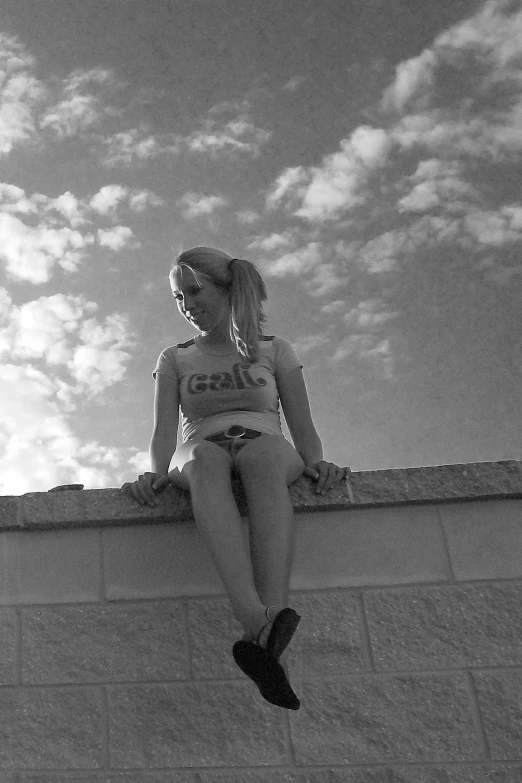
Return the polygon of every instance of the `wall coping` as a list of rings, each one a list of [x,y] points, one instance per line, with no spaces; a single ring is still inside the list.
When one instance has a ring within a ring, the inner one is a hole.
[[[323,496],[314,493],[315,482],[305,477],[299,479],[289,488],[296,513],[346,510],[403,505],[464,502],[468,501],[522,498],[522,461],[514,460],[497,461],[359,472],[352,473],[347,482]],[[192,520],[190,496],[186,493],[170,485],[159,497],[158,508],[143,507],[115,488],[82,490],[68,488],[74,486],[80,488],[84,485],[65,485],[45,492],[26,493],[20,496],[0,496],[0,532],[68,529],[182,522]],[[246,501],[239,483],[234,481],[233,490],[242,515],[247,516]]]

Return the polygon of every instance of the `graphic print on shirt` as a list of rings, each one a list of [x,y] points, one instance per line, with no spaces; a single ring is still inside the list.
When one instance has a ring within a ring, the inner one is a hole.
[[[261,377],[254,379],[249,372],[250,365],[245,363],[235,363],[232,368],[232,374],[226,371],[213,373],[210,376],[203,373],[195,373],[190,376],[187,383],[187,390],[189,394],[199,394],[208,390],[215,391],[220,391],[242,389],[249,387],[262,387],[267,386],[267,380]]]

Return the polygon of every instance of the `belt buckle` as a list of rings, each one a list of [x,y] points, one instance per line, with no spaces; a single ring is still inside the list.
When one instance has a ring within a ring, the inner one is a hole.
[[[232,425],[226,429],[224,432],[225,437],[230,439],[239,438],[246,434],[245,428],[240,425]]]

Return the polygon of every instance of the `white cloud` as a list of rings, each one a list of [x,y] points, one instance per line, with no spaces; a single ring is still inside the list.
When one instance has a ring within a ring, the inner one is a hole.
[[[250,225],[259,220],[259,214],[253,210],[244,210],[236,212],[236,218],[238,222],[242,225]]]
[[[441,205],[446,209],[453,212],[467,210],[472,203],[480,200],[479,194],[475,188],[465,182],[462,177],[463,165],[459,163],[434,159],[429,159],[420,162],[414,175],[406,179],[413,184],[413,189],[396,204],[399,211],[424,212]]]
[[[396,78],[392,85],[385,90],[382,100],[383,108],[388,109],[392,108],[402,112],[413,97],[424,99],[424,103],[428,102],[432,87],[434,83],[434,76],[437,63],[437,57],[434,51],[426,50],[418,56],[406,61],[399,63],[396,69]]]
[[[112,185],[103,186],[98,193],[93,196],[90,201],[90,207],[101,215],[105,215],[115,210],[116,206],[128,195],[128,188],[113,183]]]
[[[123,475],[127,468],[127,456],[125,452],[93,442],[84,444],[73,432],[75,402],[80,394],[96,400],[96,395],[123,378],[126,364],[130,356],[127,350],[134,340],[124,316],[115,313],[102,320],[94,317],[98,305],[80,296],[57,294],[15,306],[6,290],[0,289],[0,451],[0,493],[17,494],[29,491],[44,491],[57,484],[78,482],[93,486],[107,486],[116,467]]]
[[[95,243],[95,234],[91,229],[93,217],[114,220],[118,207],[123,205],[135,212],[141,212],[150,206],[157,206],[163,203],[162,199],[149,190],[130,189],[117,184],[105,185],[92,198],[80,201],[69,190],[54,199],[38,193],[27,196],[24,190],[12,184],[0,183],[0,261],[4,262],[11,278],[39,284],[49,281],[57,265],[70,272],[75,271],[89,249]],[[116,251],[128,246],[137,246],[132,229],[122,224],[98,229],[97,236],[100,245]]]
[[[330,332],[323,332],[321,333],[311,334],[297,339],[293,343],[294,348],[299,355],[319,347],[326,345],[330,342]]]
[[[33,58],[28,55],[24,48],[17,39],[0,33],[0,154],[8,154],[16,144],[32,139],[36,137],[35,117],[39,106],[45,98],[46,93],[43,85],[33,74],[35,63]]]
[[[297,198],[303,194],[305,185],[308,179],[308,176],[305,167],[299,166],[287,168],[281,173],[272,187],[267,196],[267,204],[268,208],[274,208],[278,206],[284,197]]]
[[[396,269],[398,260],[401,256],[404,244],[404,240],[403,236],[399,230],[391,230],[371,239],[362,246],[358,247],[353,256],[357,264],[368,274],[377,274],[390,272]]]
[[[383,117],[383,127],[360,126],[340,142],[339,151],[325,156],[319,165],[290,167],[282,171],[268,192],[266,203],[268,209],[283,206],[295,215],[319,227],[372,200],[374,213],[390,211],[421,213],[436,209],[446,220],[446,215],[465,215],[484,203],[484,196],[466,175],[469,160],[475,168],[477,158],[493,162],[517,161],[522,151],[522,72],[520,66],[522,55],[522,10],[519,3],[489,1],[474,15],[442,33],[420,54],[398,65],[394,80],[384,92],[380,106]],[[363,251],[370,271],[390,271],[395,265],[396,247],[379,258],[370,241]],[[411,159],[417,152],[425,157],[405,190],[406,181],[395,183],[398,164],[411,165]],[[500,234],[492,228],[493,218],[489,218],[488,242],[500,241]],[[399,235],[389,231],[385,240],[378,238],[377,244],[393,245]],[[403,191],[395,205],[386,202],[398,189]],[[456,222],[446,221],[446,229],[454,235]]]
[[[347,282],[347,275],[341,273],[338,264],[331,263],[323,263],[315,269],[312,277],[306,281],[306,290],[313,296],[323,296],[337,290]]]
[[[370,331],[380,326],[391,319],[396,317],[397,313],[387,311],[384,303],[377,299],[369,299],[361,302],[342,317],[347,324]]]
[[[122,379],[125,373],[125,363],[129,358],[129,354],[123,349],[129,346],[130,340],[126,318],[118,313],[106,317],[104,324],[100,324],[94,319],[89,319],[84,321],[78,334],[82,344],[76,347],[71,360],[67,366],[72,376],[91,394],[96,394]]]
[[[109,247],[111,249],[115,251],[122,249],[123,247],[131,245],[136,246],[136,243],[132,241],[134,237],[133,231],[128,227],[119,225],[109,229],[98,229],[98,239],[101,246]]]
[[[380,339],[375,335],[368,333],[358,333],[350,335],[339,343],[336,350],[329,360],[332,363],[338,363],[346,359],[356,360],[368,365],[374,366],[381,375],[389,380],[393,379],[394,375],[394,363],[392,353],[390,338]]]
[[[0,494],[17,495],[29,492],[44,491],[61,484],[82,483],[89,487],[107,487],[116,469],[120,473],[122,482],[128,469],[132,464],[126,451],[104,446],[96,442],[84,443],[73,433],[74,416],[66,413],[59,399],[59,382],[40,370],[30,365],[0,364],[0,396],[2,403],[0,410]]]
[[[181,149],[180,138],[174,134],[164,134],[156,135],[145,129],[130,129],[110,136],[104,141],[107,151],[103,158],[103,163],[110,167],[118,165],[130,165],[136,162],[150,159],[163,154],[178,155]]]
[[[284,277],[290,275],[298,275],[310,271],[320,264],[322,259],[322,245],[317,242],[312,242],[305,246],[292,252],[286,253],[274,260],[262,259],[258,262],[263,268],[267,275],[275,277]]]
[[[129,197],[129,205],[131,209],[137,212],[141,212],[150,206],[160,206],[164,204],[164,200],[152,191],[148,190],[133,190]]]
[[[71,192],[68,191],[58,197],[49,201],[47,208],[47,210],[56,210],[67,219],[73,228],[74,228],[86,222],[85,218],[83,217],[80,204],[78,200]]]
[[[384,94],[384,104],[402,111],[408,109],[409,113],[400,120],[391,131],[393,137],[405,150],[418,145],[444,156],[461,154],[498,160],[519,154],[522,149],[520,126],[522,106],[520,59],[522,55],[522,11],[519,4],[489,1],[473,16],[460,22],[438,36],[431,47],[419,56],[398,65],[396,80]]]
[[[189,219],[198,217],[204,215],[211,215],[217,210],[226,206],[228,202],[226,198],[213,195],[207,196],[203,194],[192,192],[188,192],[178,202],[183,208],[183,213],[185,217]]]
[[[363,202],[366,198],[365,187],[370,172],[386,162],[391,143],[388,135],[383,129],[360,125],[349,138],[341,141],[340,151],[324,157],[321,165],[306,168],[302,166],[286,169],[278,178],[267,197],[267,206],[274,208],[284,199],[297,216],[313,222],[321,222],[337,218],[339,214]]]
[[[522,240],[522,226],[520,222],[520,205],[517,210],[511,213],[512,208],[504,208],[504,210],[492,211],[477,210],[466,215],[463,224],[463,228],[481,245],[501,246],[515,243]],[[513,215],[517,215],[518,219],[513,220]]]
[[[69,337],[76,331],[85,311],[90,312],[95,309],[94,303],[86,303],[81,298],[57,294],[49,297],[44,297],[27,303],[18,308],[14,308],[11,313],[9,332],[12,340],[10,356],[21,360],[43,358],[51,365],[64,364],[70,359],[72,352]]]
[[[267,142],[271,135],[269,132],[254,125],[250,117],[250,106],[248,100],[240,104],[225,101],[211,108],[207,117],[202,124],[202,128],[191,133],[183,139],[183,143],[190,151],[208,153],[216,155],[225,152],[239,152],[257,155],[263,145]]]
[[[5,289],[0,289],[1,320],[0,333],[0,344],[4,357],[9,357],[13,362],[41,361],[55,369],[59,366],[69,371],[73,384],[68,391],[95,394],[121,379],[125,371],[125,363],[131,357],[125,349],[133,344],[134,338],[129,329],[127,318],[119,313],[109,315],[102,322],[91,316],[98,309],[96,304],[80,296],[57,294],[29,302],[19,307],[13,305]]]
[[[295,92],[305,81],[304,77],[300,76],[294,76],[285,83],[281,89],[287,92]]]
[[[85,249],[94,241],[90,235],[84,236],[79,231],[66,227],[55,229],[44,223],[34,226],[28,226],[16,217],[0,212],[0,260],[5,262],[8,274],[15,279],[26,280],[35,284],[47,282],[51,276],[56,263],[67,271],[74,271],[82,259]]]
[[[247,244],[247,248],[253,250],[258,250],[264,252],[271,252],[283,248],[287,248],[295,244],[296,235],[295,231],[289,230],[285,230],[282,234],[274,233],[268,235],[255,237]]]
[[[89,70],[78,70],[71,73],[64,81],[62,87],[62,99],[45,111],[40,119],[41,128],[50,128],[61,138],[74,135],[87,128],[97,125],[105,115],[115,113],[105,103],[101,88],[112,83],[113,79],[112,72],[101,68],[96,68]]]
[[[326,313],[330,313],[337,312],[346,308],[346,302],[343,300],[335,300],[330,303],[321,307],[321,311]]]
[[[352,356],[363,355],[365,352],[373,347],[375,343],[373,335],[367,334],[352,334],[340,341],[335,352],[329,360],[336,363]]]

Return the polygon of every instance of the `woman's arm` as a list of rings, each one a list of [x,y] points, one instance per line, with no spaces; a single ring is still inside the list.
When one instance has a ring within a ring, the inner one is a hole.
[[[176,448],[179,419],[179,398],[177,381],[163,373],[156,373],[156,380],[154,406],[154,426],[150,446],[151,471],[163,475],[167,474],[172,456]]]
[[[321,440],[314,425],[311,414],[308,395],[303,375],[302,369],[298,367],[285,374],[278,382],[278,388],[281,405],[295,448],[307,466],[323,460],[323,449]]]
[[[301,368],[295,368],[283,376],[282,380],[278,382],[279,395],[285,418],[296,449],[305,463],[305,470],[304,474],[316,480],[316,492],[324,494],[335,484],[346,478],[349,472],[349,468],[341,468],[324,460],[322,443],[312,420],[307,392]]]

